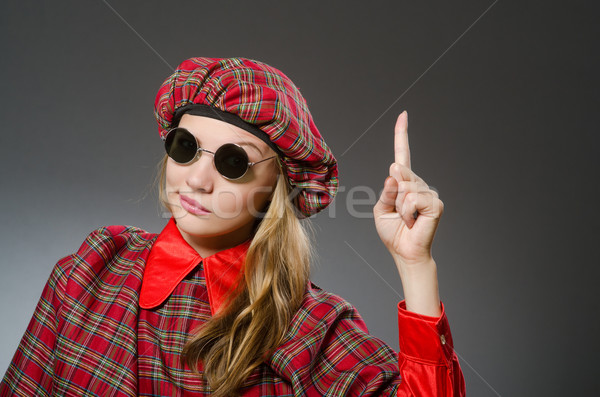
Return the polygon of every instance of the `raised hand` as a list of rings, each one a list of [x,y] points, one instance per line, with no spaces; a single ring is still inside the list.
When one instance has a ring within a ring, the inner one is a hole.
[[[407,309],[433,315],[439,314],[439,301],[436,266],[431,255],[431,247],[439,220],[443,212],[443,204],[434,190],[411,170],[407,128],[408,118],[406,111],[399,115],[396,123],[394,142],[395,159],[390,168],[390,175],[385,179],[383,191],[373,210],[377,232],[394,259],[401,277],[406,298]]]

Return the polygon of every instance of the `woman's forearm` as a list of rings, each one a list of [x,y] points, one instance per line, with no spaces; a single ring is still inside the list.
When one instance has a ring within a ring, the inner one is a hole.
[[[424,263],[406,264],[401,262],[398,258],[393,257],[400,275],[406,303],[406,309],[410,311],[429,316],[438,317],[441,315],[441,311],[436,264],[433,258]]]

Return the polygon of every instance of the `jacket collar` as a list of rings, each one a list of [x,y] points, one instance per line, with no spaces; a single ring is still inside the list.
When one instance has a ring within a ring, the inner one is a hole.
[[[242,275],[245,258],[251,239],[231,248],[216,253],[203,259],[184,239],[177,228],[174,218],[171,218],[163,230],[158,236],[150,252],[144,272],[139,302],[141,309],[152,309],[158,307],[168,298],[179,283],[197,266],[203,262],[205,276],[211,312],[213,316],[222,305],[228,294],[236,285]]]

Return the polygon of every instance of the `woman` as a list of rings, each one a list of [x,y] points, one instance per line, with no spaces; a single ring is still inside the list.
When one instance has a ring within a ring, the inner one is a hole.
[[[431,245],[443,206],[435,193],[410,170],[406,113],[399,115],[395,136],[395,159],[374,212],[378,233],[398,266],[406,298],[399,306],[400,355],[369,334],[356,310],[341,298],[323,291],[309,281],[311,243],[299,219],[313,215],[331,203],[338,185],[336,160],[315,126],[301,93],[282,72],[265,64],[247,59],[194,58],[184,61],[162,85],[156,97],[155,112],[167,154],[161,168],[161,199],[173,216],[158,236],[133,227],[113,226],[98,229],[88,237],[78,252],[58,262],[43,292],[31,322],[0,387],[0,395],[71,395],[166,396],[177,395],[256,396],[279,395],[337,396],[348,395],[464,395],[464,382],[453,348],[448,323],[439,300],[435,262],[431,257]]]

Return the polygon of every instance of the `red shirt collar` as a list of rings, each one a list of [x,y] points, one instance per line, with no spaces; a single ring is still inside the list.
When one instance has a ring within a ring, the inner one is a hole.
[[[187,275],[194,268],[203,261],[204,271],[212,315],[216,313],[226,298],[227,293],[233,289],[240,278],[247,250],[251,242],[251,239],[231,248],[223,250],[205,258],[201,257],[183,238],[176,225],[174,218],[171,218],[163,230],[158,236],[152,248],[147,261],[143,277],[139,303],[142,309],[152,309],[162,304],[170,295],[176,287]]]

